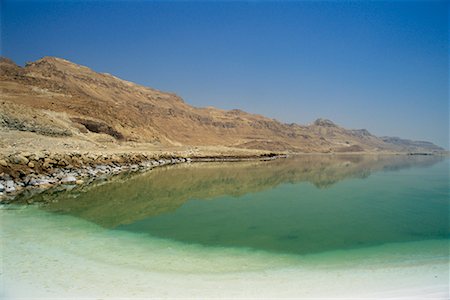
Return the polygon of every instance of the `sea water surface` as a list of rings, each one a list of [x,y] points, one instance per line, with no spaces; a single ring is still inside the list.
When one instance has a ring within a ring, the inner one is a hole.
[[[449,214],[449,160],[436,156],[303,155],[269,162],[197,163],[160,168],[141,174],[119,176],[84,187],[76,187],[70,190],[54,190],[20,200],[39,204],[30,206],[3,206],[1,211],[2,279],[4,297],[12,298],[25,295],[92,296],[187,296],[229,297],[334,296],[338,295],[363,296],[448,296]]]

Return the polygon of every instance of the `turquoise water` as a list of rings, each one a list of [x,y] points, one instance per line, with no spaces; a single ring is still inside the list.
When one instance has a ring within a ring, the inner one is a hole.
[[[336,155],[306,155],[269,162],[200,163],[159,168],[143,174],[122,175],[86,186],[78,186],[69,191],[57,189],[37,195],[23,195],[18,201],[38,204],[29,206],[2,206],[0,210],[0,250],[1,256],[0,297],[5,299],[70,297],[79,298],[141,297],[170,298],[184,296],[194,298],[234,297],[247,298],[314,297],[375,298],[404,296],[408,298],[448,298],[449,266],[449,160],[439,157]]]
[[[447,239],[449,235],[448,160],[427,168],[409,168],[392,171],[386,168],[363,179],[349,179],[324,188],[319,188],[308,182],[281,183],[266,190],[246,193],[238,196],[218,196],[207,201],[196,198],[190,199],[177,209],[115,227],[120,230],[145,233],[149,235],[183,242],[218,247],[243,247],[281,253],[307,254],[342,249],[369,247],[388,243],[443,239]],[[292,161],[292,165],[302,165],[301,161]],[[240,185],[236,183],[238,190]]]
[[[48,201],[41,209],[60,214],[66,214],[87,220],[115,232],[130,233],[191,245],[264,251],[273,253],[301,255],[340,250],[364,248],[386,244],[430,240],[447,240],[449,236],[449,161],[439,157],[387,156],[342,156],[303,156],[271,162],[220,163],[195,164],[155,170],[137,176],[117,178],[86,189],[48,193],[35,197],[34,201]]]

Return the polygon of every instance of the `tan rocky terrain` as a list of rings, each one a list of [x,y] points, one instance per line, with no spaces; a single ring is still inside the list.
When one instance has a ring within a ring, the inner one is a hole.
[[[417,143],[407,147],[403,144],[374,136],[366,130],[347,130],[328,120],[319,119],[310,125],[285,124],[273,119],[237,110],[226,111],[214,108],[197,108],[189,105],[176,95],[141,86],[118,78],[108,74],[102,74],[60,58],[46,57],[22,67],[5,58],[0,59],[0,130],[3,151],[13,152],[23,146],[44,150],[51,145],[66,145],[60,149],[109,149],[135,147],[153,150],[177,147],[187,149],[194,147],[223,147],[224,152],[231,148],[235,149],[255,149],[271,151],[310,152],[430,152],[443,150],[433,144]],[[34,145],[41,143],[40,149]],[[17,134],[18,131],[30,134]]]
[[[364,130],[348,130],[325,119],[319,119],[307,126],[282,123],[276,120],[238,110],[227,111],[215,108],[197,108],[189,105],[176,95],[141,86],[107,74],[96,73],[90,69],[59,58],[45,57],[22,68],[7,58],[0,58],[0,201],[12,201],[16,195],[37,188],[43,190],[59,184],[84,184],[101,177],[127,171],[147,170],[162,165],[199,161],[249,159],[270,160],[288,153],[409,153],[431,154],[443,152],[442,148],[428,142],[420,142],[388,137],[379,138]]]

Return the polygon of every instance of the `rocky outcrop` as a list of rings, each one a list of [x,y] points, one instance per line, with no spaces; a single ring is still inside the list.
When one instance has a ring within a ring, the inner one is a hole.
[[[37,111],[27,107],[8,102],[0,102],[0,130],[14,130],[32,132],[43,135],[50,136],[72,136],[72,131],[68,128],[63,126],[57,122],[53,121],[51,116],[41,111]]]
[[[124,136],[119,132],[115,129],[108,125],[104,123],[86,119],[78,118],[72,118],[71,120],[84,126],[88,131],[96,133],[104,133],[109,135],[119,140],[123,140]]]
[[[330,127],[337,127],[337,125],[330,120],[321,118],[315,120],[313,124],[313,125],[317,126]]]

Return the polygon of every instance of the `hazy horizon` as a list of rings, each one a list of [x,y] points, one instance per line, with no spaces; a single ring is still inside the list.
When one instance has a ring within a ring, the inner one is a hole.
[[[286,123],[308,124],[321,116],[347,128],[365,128],[374,134],[430,141],[449,149],[448,61],[448,2],[300,2],[118,2],[1,1],[1,54],[20,64],[47,56],[56,56],[87,66],[98,72],[107,72],[126,80],[165,91],[175,92],[191,105],[204,107],[211,106],[226,109],[236,108],[270,117]]]

